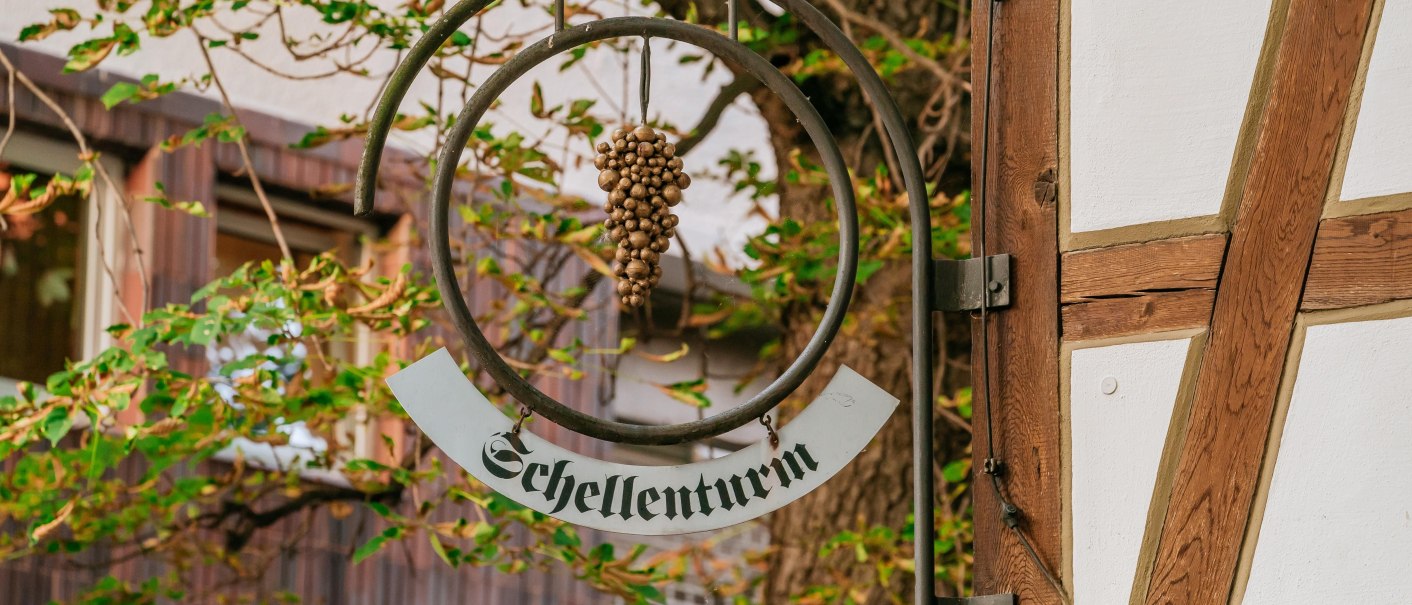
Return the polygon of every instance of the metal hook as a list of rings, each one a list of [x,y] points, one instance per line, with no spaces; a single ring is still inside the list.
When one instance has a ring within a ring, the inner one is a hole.
[[[772,425],[772,419],[768,414],[761,417],[759,421],[767,430],[772,448],[778,448],[779,444],[779,437]]]
[[[650,98],[651,76],[651,60],[650,37],[645,35],[643,37],[643,49],[641,57],[640,76],[640,92],[641,122],[644,126],[648,124],[648,109]]]
[[[565,0],[555,0],[554,7],[555,33],[562,32],[565,28]]]
[[[521,432],[522,427],[524,423],[534,413],[527,407],[522,404],[519,408],[520,415],[512,429],[512,434],[517,435]]]
[[[729,33],[730,37],[733,41],[739,42],[739,30],[737,12],[737,6],[738,0],[727,0],[728,8]]]

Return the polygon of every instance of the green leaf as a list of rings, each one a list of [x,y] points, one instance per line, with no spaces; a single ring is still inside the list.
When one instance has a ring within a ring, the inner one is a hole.
[[[646,601],[656,603],[665,602],[665,597],[659,589],[650,585],[632,585],[630,587],[637,596]]]
[[[43,431],[44,435],[50,442],[51,446],[57,446],[58,442],[68,433],[73,424],[73,418],[68,409],[56,407],[50,411],[43,423]]]
[[[546,117],[544,103],[543,92],[539,82],[533,82],[530,106],[531,115],[540,118]]]
[[[857,269],[856,278],[855,282],[859,285],[863,284],[875,273],[883,267],[883,261],[875,259],[868,259],[860,262]]]
[[[432,549],[437,556],[442,559],[445,563],[454,567],[458,563],[450,558],[437,535],[433,532],[428,532],[428,536]]]
[[[963,460],[950,461],[943,469],[942,474],[946,481],[950,483],[958,483],[964,480],[970,472],[971,460]]]
[[[188,337],[190,343],[200,345],[208,345],[215,339],[219,332],[220,323],[219,319],[208,316],[202,316],[191,326],[191,330]]]
[[[558,546],[577,547],[581,546],[582,542],[578,535],[570,529],[561,525],[555,531],[553,537],[553,543]]]
[[[24,42],[41,40],[59,31],[68,31],[73,29],[81,22],[81,15],[75,10],[66,8],[50,9],[51,21],[47,23],[32,24],[23,28],[18,37],[19,41]]]
[[[702,408],[710,407],[711,403],[710,399],[704,395],[707,385],[705,378],[699,378],[695,380],[679,382],[666,385],[656,385],[659,390],[676,400]]]
[[[390,508],[381,502],[371,501],[367,505],[375,511],[380,516],[385,518],[391,516],[392,512]]]
[[[355,565],[380,550],[388,539],[382,535],[378,535],[357,549],[354,554],[352,561]]]
[[[101,100],[107,109],[111,109],[122,102],[130,100],[138,94],[141,89],[138,85],[127,82],[119,82],[102,95]]]
[[[49,307],[57,303],[66,302],[72,298],[72,291],[70,284],[74,278],[74,269],[67,267],[60,267],[47,270],[36,280],[34,287],[37,300],[41,307]]]
[[[577,359],[569,352],[563,349],[550,349],[547,353],[548,356],[558,362],[568,365],[572,365],[577,363]]]

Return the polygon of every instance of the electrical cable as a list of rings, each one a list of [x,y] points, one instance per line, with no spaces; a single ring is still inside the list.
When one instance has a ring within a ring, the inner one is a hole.
[[[980,337],[982,360],[982,392],[987,439],[987,450],[982,469],[989,477],[1000,512],[1001,520],[1014,534],[1030,559],[1066,604],[1072,604],[1072,599],[1063,585],[1040,557],[1021,526],[1022,511],[1004,497],[1001,483],[1005,468],[1003,460],[996,457],[990,383],[989,316],[987,310],[990,304],[991,283],[986,244],[987,212],[986,207],[990,198],[989,164],[991,136],[990,120],[992,104],[995,98],[993,80],[995,25],[1002,0],[990,0],[987,16],[987,47],[985,71],[985,104],[982,117],[982,152],[979,180],[981,192],[978,205],[973,204],[977,220],[973,221],[973,230],[978,222],[977,251],[982,263],[983,284],[985,288],[980,307]]]

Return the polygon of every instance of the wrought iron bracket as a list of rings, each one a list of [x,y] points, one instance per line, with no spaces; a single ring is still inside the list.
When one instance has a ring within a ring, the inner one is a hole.
[[[959,260],[933,259],[933,284],[935,311],[971,311],[980,310],[983,304],[989,309],[1009,307],[1011,290],[1010,269],[1011,258],[1008,253]]]
[[[965,597],[937,597],[934,605],[1016,605],[1018,602],[1016,594],[1005,593],[1007,594],[1001,594]]]

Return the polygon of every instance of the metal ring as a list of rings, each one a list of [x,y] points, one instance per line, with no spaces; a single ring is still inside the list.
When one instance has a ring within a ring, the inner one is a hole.
[[[813,31],[839,56],[855,75],[862,89],[878,111],[899,163],[909,197],[911,224],[915,233],[930,233],[930,216],[920,163],[912,149],[911,137],[900,112],[877,73],[837,26],[806,0],[778,0],[782,5]],[[370,124],[354,196],[355,214],[366,215],[372,211],[379,165],[392,121],[417,75],[445,41],[461,26],[490,4],[493,0],[464,0],[452,6],[413,46],[405,60],[392,74]],[[923,325],[929,320],[932,277],[930,270],[931,238],[913,237],[913,262],[914,324]],[[914,407],[930,405],[930,334],[923,332],[914,336],[914,391]],[[649,444],[673,443],[690,439],[644,440],[629,437],[626,442]],[[929,447],[930,434],[920,435],[914,429],[915,447]],[[551,36],[549,43],[558,43],[562,32]],[[595,25],[586,23],[581,29]]]
[[[932,331],[919,328],[930,324],[933,299],[931,217],[922,169],[901,111],[873,67],[836,24],[806,0],[773,0],[814,33],[843,60],[880,117],[901,170],[909,201],[909,216],[913,234],[913,376],[913,460],[927,460],[932,454]],[[370,125],[354,194],[355,215],[372,213],[378,168],[391,125],[410,86],[427,62],[456,30],[494,0],[462,0],[448,9],[413,46],[404,61],[391,75]],[[926,464],[913,465],[914,510],[926,510],[932,506],[932,475]],[[915,574],[915,603],[930,603],[934,598],[934,579],[931,574]],[[929,545],[935,536],[932,515],[916,515],[916,544]],[[915,568],[928,570],[934,565],[932,548],[915,548]]]
[[[640,17],[624,17],[607,19],[572,27],[523,49],[478,87],[447,136],[433,181],[430,239],[436,276],[447,312],[483,368],[510,395],[542,417],[581,434],[621,443],[660,445],[680,443],[723,434],[762,416],[795,390],[816,367],[844,320],[856,276],[858,229],[851,179],[841,154],[822,117],[795,84],[768,61],[746,47],[712,31],[682,22]],[[603,420],[566,406],[538,390],[498,355],[477,325],[465,301],[455,275],[449,235],[450,199],[456,184],[456,169],[469,138],[487,110],[513,82],[541,63],[565,51],[600,40],[628,36],[646,36],[670,39],[698,46],[752,74],[784,100],[814,142],[830,178],[840,225],[838,269],[830,302],[813,337],[786,371],[749,401],[715,416],[691,422],[662,426],[646,426]]]

